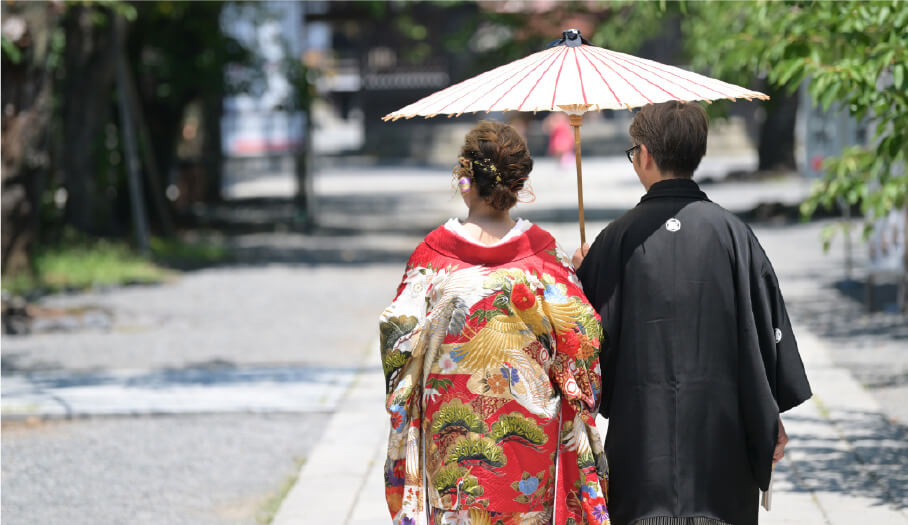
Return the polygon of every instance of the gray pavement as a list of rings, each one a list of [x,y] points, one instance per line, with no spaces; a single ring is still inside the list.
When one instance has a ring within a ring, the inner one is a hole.
[[[4,423],[2,430],[2,518],[4,525],[72,524],[77,525],[120,524],[154,525],[177,524],[250,524],[266,517],[269,502],[279,493],[282,485],[298,473],[299,463],[309,457],[312,445],[317,441],[329,419],[326,413],[294,414],[237,414],[86,419]]]
[[[796,324],[802,353],[815,394],[812,399],[782,416],[791,440],[786,455],[775,471],[771,512],[760,509],[760,521],[765,524],[844,525],[863,520],[870,523],[892,525],[908,524],[908,445],[897,429],[887,422],[875,400],[853,379],[848,371],[834,365],[823,342]],[[274,521],[274,525],[293,525],[301,523],[343,523],[351,525],[379,525],[390,521],[384,502],[383,467],[389,423],[383,412],[382,377],[379,369],[369,370],[364,368],[349,396],[334,415],[312,455],[314,460],[301,468],[298,482],[285,499]],[[597,421],[605,433],[608,422],[599,416]],[[355,426],[359,432],[349,432]]]
[[[885,410],[873,393],[860,384],[831,348],[864,345],[866,363],[888,368],[890,374],[903,375],[908,366],[900,327],[905,317],[889,315],[877,331],[855,331],[850,337],[831,341],[827,332],[817,329],[815,311],[828,312],[845,302],[851,314],[841,322],[865,323],[868,315],[853,298],[842,297],[836,285],[845,269],[841,251],[823,255],[819,241],[824,222],[812,224],[756,227],[756,231],[775,264],[792,313],[807,368],[816,394],[813,399],[784,415],[791,441],[786,459],[777,467],[772,512],[761,511],[762,523],[835,524],[864,520],[883,524],[907,524],[908,448],[898,419],[908,397],[897,393],[887,398]],[[382,406],[380,374],[364,368],[354,390],[357,402],[343,402],[313,454],[324,461],[301,468],[300,480],[280,509],[274,523],[288,525],[310,521],[357,524],[388,523],[383,500],[382,470],[387,422],[375,414]],[[592,238],[609,220],[634,204],[642,191],[620,162],[585,163],[585,172],[601,176],[583,185],[587,198],[588,238]],[[533,219],[554,234],[568,251],[580,243],[574,219],[572,185],[554,176],[553,165],[544,166],[533,175],[538,201],[518,209],[517,214]],[[782,180],[759,183],[741,184],[724,183],[705,187],[713,200],[734,211],[745,211],[760,203],[795,204],[805,197],[808,185],[804,181]],[[331,182],[338,188],[348,188],[360,182],[353,174],[337,175]],[[356,421],[362,432],[352,435],[347,430],[351,421]],[[350,456],[338,455],[340,449],[358,451]],[[855,254],[856,266],[864,259]]]
[[[279,511],[274,523],[387,523],[381,476],[386,428],[375,338],[375,318],[391,299],[409,253],[425,233],[449,217],[464,215],[445,168],[337,167],[321,171],[315,182],[321,224],[315,234],[251,233],[228,238],[239,265],[188,272],[172,283],[154,287],[132,287],[45,298],[44,307],[91,308],[108,313],[111,320],[81,330],[3,338],[3,519],[13,523],[111,523],[253,523],[263,520],[264,501],[278,496],[289,475],[300,475]],[[798,225],[760,226],[755,230],[776,265],[818,395],[786,418],[793,439],[788,460],[779,468],[773,512],[764,516],[764,523],[839,523],[839,516],[877,516],[877,523],[904,523],[906,479],[903,416],[908,396],[902,389],[908,364],[899,316],[861,313],[860,304],[842,291],[841,250],[822,256],[818,238],[823,222]],[[568,251],[577,246],[575,174],[541,158],[532,176],[537,202],[519,206],[517,212],[551,231]],[[584,159],[588,240],[608,221],[635,204],[643,192],[625,159]],[[764,202],[798,203],[809,184],[793,178],[756,183],[719,183],[704,187],[714,200],[736,212]],[[746,169],[753,159],[707,157],[700,174],[714,176],[732,169]],[[240,193],[261,194],[281,183],[250,180]],[[61,519],[66,508],[78,509],[79,518]]]

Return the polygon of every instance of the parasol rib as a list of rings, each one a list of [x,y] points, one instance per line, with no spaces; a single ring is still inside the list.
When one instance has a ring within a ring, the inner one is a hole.
[[[620,67],[656,88],[660,90],[676,100],[682,100],[681,98],[658,85],[654,83],[649,79],[645,78],[635,71],[632,70],[626,66],[615,61],[609,57],[615,65]]]
[[[628,55],[624,55],[619,53],[610,52],[609,55],[623,55],[622,58],[631,63],[636,64],[647,71],[666,81],[683,88],[699,97],[705,97],[687,88],[676,82],[661,76],[652,71],[655,70],[664,73],[669,74],[682,79],[690,83],[707,89],[723,97],[729,97],[733,96],[721,92],[709,86],[703,84],[672,71],[660,68],[650,61],[646,61],[637,59]],[[647,69],[642,66],[647,66],[653,69]]]
[[[465,106],[467,107],[471,107],[484,97],[520,73],[519,69],[515,68],[515,72],[497,84],[491,89],[482,93]],[[478,84],[477,88],[485,84],[485,82],[478,82],[479,77],[473,79],[478,81],[473,83],[469,86],[469,89],[456,99],[450,102],[440,110],[440,112],[445,110],[452,104],[463,98],[473,94],[477,91],[473,84]],[[502,66],[492,71],[494,72],[501,69],[503,74],[502,77],[508,74],[508,70]],[[537,62],[535,68],[545,61],[546,57],[542,57],[542,59]]]
[[[428,105],[445,102],[444,106],[431,113],[442,113],[453,104],[470,95],[475,92],[475,85],[485,85],[487,76],[490,81],[506,76],[510,72],[502,66],[478,76],[464,81],[431,96],[438,96],[438,100],[427,101]]]
[[[583,99],[583,104],[588,105],[586,92],[584,88],[582,72],[577,55],[577,48],[572,48],[573,53],[580,83],[581,91]]]
[[[561,74],[563,70],[564,63],[566,59],[569,48],[565,48],[565,51],[562,55],[562,60],[556,77],[554,86],[553,90],[552,101],[551,105],[550,110],[554,110],[555,106],[555,99],[557,94],[558,84],[560,80]]]
[[[612,88],[609,82],[605,78],[600,71],[592,61],[590,57],[584,52],[583,56],[589,63],[600,77],[603,82],[606,86],[618,105],[620,106],[624,105],[619,98],[615,93]]]
[[[644,67],[644,64],[637,64],[639,68],[656,77],[663,80],[668,83],[673,85],[690,93],[696,97],[702,99],[707,99],[708,97],[691,89],[691,88],[680,84],[653,71]],[[610,55],[616,60],[633,64],[635,63],[619,56]],[[712,91],[716,90],[709,90]]]
[[[635,91],[643,98],[649,103],[654,103],[647,96],[638,89],[608,63],[600,56],[596,54],[591,52],[590,55],[598,60],[622,80]],[[630,109],[630,106],[627,107]]]
[[[551,57],[545,56],[538,62],[534,68],[526,73],[519,81],[509,88],[490,106],[489,111],[496,105],[506,96],[514,90],[518,86],[547,60]],[[557,59],[557,54],[553,54],[551,63],[553,64]],[[477,102],[479,99],[477,97]]]
[[[554,59],[547,67],[533,85],[528,92],[521,103],[516,110],[521,110],[529,97],[538,85],[539,83],[551,67],[557,60],[559,54],[556,54]],[[566,53],[566,50],[563,52]]]
[[[683,101],[700,100],[708,101],[723,98],[769,99],[766,95],[680,68],[594,46],[584,39],[576,29],[567,29],[562,34],[563,38],[555,43],[561,46],[550,47],[453,85],[383,117],[384,121],[419,116],[431,117],[441,114],[453,116],[482,111],[555,111],[560,109],[568,114],[574,134],[578,200],[578,214],[581,242],[585,244],[585,223],[582,188],[582,164],[580,130],[584,112],[592,110],[632,108],[668,99]],[[574,67],[564,67],[569,51],[573,51]],[[519,94],[523,89],[528,89],[523,97]],[[580,56],[584,58],[586,66],[581,63]],[[596,81],[597,75],[602,83]]]

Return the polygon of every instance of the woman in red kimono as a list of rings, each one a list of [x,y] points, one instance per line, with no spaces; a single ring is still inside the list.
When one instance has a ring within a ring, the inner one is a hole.
[[[599,362],[601,331],[598,316],[584,297],[569,260],[549,233],[525,220],[509,217],[533,164],[524,139],[509,125],[483,121],[467,135],[454,176],[469,212],[466,220],[452,219],[429,234],[411,256],[395,299],[380,317],[381,353],[387,384],[387,408],[392,420],[385,474],[387,503],[395,524],[608,524],[605,498],[607,467],[594,419],[602,390]]]

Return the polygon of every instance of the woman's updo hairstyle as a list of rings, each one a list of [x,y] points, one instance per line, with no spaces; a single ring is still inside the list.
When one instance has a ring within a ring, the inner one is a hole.
[[[503,123],[491,121],[482,121],[466,135],[458,165],[453,172],[459,177],[469,177],[482,198],[497,210],[508,210],[516,204],[519,192],[523,189],[534,164],[525,141],[521,135],[512,127]]]

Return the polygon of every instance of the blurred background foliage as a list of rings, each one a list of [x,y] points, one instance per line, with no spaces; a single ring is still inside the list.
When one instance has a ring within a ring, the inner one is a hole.
[[[51,283],[49,260],[73,246],[75,253],[95,246],[99,252],[134,253],[122,125],[117,99],[115,18],[125,20],[124,54],[130,80],[123,88],[132,91],[143,171],[143,182],[153,244],[152,259],[172,261],[181,257],[209,262],[227,256],[219,247],[190,248],[178,233],[190,228],[167,186],[174,173],[193,172],[204,181],[195,198],[208,202],[219,201],[222,160],[221,119],[225,95],[251,91],[263,65],[256,52],[225,33],[220,22],[225,2],[2,2],[3,196],[2,268],[5,288],[11,282]],[[866,145],[851,147],[824,163],[824,176],[802,208],[804,216],[844,203],[861,209],[870,220],[905,204],[908,191],[905,170],[908,126],[906,52],[908,45],[908,3],[895,1],[592,2],[462,2],[450,0],[436,3],[371,1],[350,3],[338,11],[373,22],[374,30],[392,34],[404,63],[416,67],[444,52],[472,75],[541,49],[568,27],[578,27],[594,44],[683,66],[770,94],[772,100],[747,104],[755,122],[760,171],[795,170],[795,119],[802,85],[825,107],[843,107],[873,131]],[[294,90],[288,106],[307,110],[313,99],[318,73],[293,56],[283,64]],[[428,10],[453,16],[457,27],[441,36],[432,34],[432,24],[422,16]],[[259,19],[269,16],[264,3],[240,3],[248,17]],[[716,119],[731,111],[728,102],[716,102],[707,109]],[[368,32],[350,38],[370,39]]]
[[[5,289],[28,283],[49,288],[84,286],[93,282],[79,276],[88,264],[76,264],[77,260],[97,262],[96,282],[129,282],[153,280],[164,273],[149,271],[149,261],[137,266],[130,241],[131,224],[122,123],[116,96],[119,89],[129,90],[134,105],[130,110],[139,139],[144,171],[155,170],[155,177],[143,176],[151,233],[170,238],[164,251],[160,240],[153,243],[152,254],[198,256],[197,250],[173,248],[173,206],[163,202],[170,171],[185,169],[187,161],[198,165],[207,178],[205,200],[219,200],[220,122],[223,96],[249,89],[242,77],[224,75],[227,66],[242,66],[253,76],[258,74],[255,54],[222,31],[219,21],[224,2],[136,2],[90,1],[86,2],[2,2],[3,14],[3,272]],[[117,82],[114,21],[119,16],[127,21],[124,50],[129,79],[123,87]],[[194,141],[195,159],[176,159],[179,144]],[[61,272],[68,267],[74,276],[68,284]],[[251,5],[250,16],[263,16],[262,10]],[[122,258],[122,271],[115,270],[113,262]],[[96,259],[85,255],[96,251]]]

